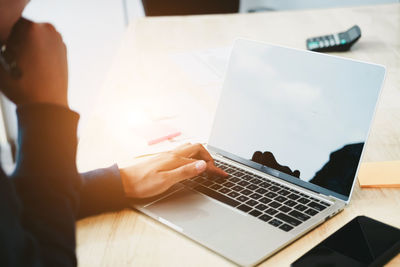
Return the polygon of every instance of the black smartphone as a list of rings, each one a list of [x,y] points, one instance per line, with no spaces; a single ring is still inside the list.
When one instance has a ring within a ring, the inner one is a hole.
[[[328,35],[310,38],[306,39],[306,45],[308,50],[319,52],[328,52],[341,51],[345,51],[349,50],[352,45],[361,37],[361,30],[358,25],[354,25],[354,26],[347,30],[348,31]]]
[[[400,253],[400,229],[388,225],[365,216],[358,216],[352,220],[291,264],[294,267],[310,267],[317,266],[332,267],[337,266],[344,267],[348,266],[357,267],[365,267],[382,266],[399,253]]]

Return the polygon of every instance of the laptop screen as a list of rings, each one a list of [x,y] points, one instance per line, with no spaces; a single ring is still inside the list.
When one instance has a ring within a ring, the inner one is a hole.
[[[275,46],[247,40],[237,40],[232,53],[209,142],[210,146],[238,161],[273,175],[323,193],[330,194],[345,200],[349,198],[375,109],[385,72],[384,67],[317,53]]]

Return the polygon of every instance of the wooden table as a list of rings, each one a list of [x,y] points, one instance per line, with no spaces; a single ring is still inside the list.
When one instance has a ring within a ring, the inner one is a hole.
[[[210,130],[212,117],[217,103],[221,81],[209,82],[206,92],[204,86],[194,81],[174,60],[174,55],[231,45],[238,36],[303,49],[307,37],[342,31],[357,23],[362,28],[362,39],[348,52],[336,55],[382,64],[387,67],[387,78],[363,161],[400,160],[400,4],[335,9],[205,16],[143,18],[132,23],[129,27],[97,102],[89,123],[83,128],[78,153],[78,166],[81,171],[92,169],[118,162],[122,165],[134,156],[153,150],[159,150],[175,145],[191,135],[201,142]],[[133,210],[125,210],[84,219],[77,223],[77,251],[80,266],[232,266],[232,263],[161,224]],[[366,215],[400,228],[400,189],[360,189],[357,183],[350,205],[342,212],[264,262],[261,266],[287,266],[296,259],[357,215]],[[152,118],[156,118],[161,114],[172,116],[186,134],[175,143],[166,143],[150,148],[141,139],[134,136],[134,125]],[[390,262],[392,266],[400,266],[400,255]]]

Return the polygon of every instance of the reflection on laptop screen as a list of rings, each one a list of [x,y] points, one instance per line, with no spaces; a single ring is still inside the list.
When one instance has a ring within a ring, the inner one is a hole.
[[[243,40],[238,40],[234,46],[209,143],[212,146],[235,155],[243,159],[253,161],[300,179],[333,191],[348,197],[353,183],[364,144],[366,140],[385,71],[383,67],[310,52],[296,50]]]

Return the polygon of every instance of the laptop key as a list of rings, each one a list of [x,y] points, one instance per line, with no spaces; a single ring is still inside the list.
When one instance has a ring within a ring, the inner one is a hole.
[[[278,213],[278,211],[272,208],[270,208],[264,212],[270,215],[276,215],[274,214]]]
[[[228,168],[230,169],[226,169],[225,172],[229,174],[231,174],[235,172],[236,172],[236,170],[232,168]]]
[[[240,193],[244,195],[248,195],[252,193],[253,192],[247,189],[245,189],[240,192]]]
[[[241,180],[237,177],[233,177],[229,178],[229,181],[233,183],[236,183],[240,181]]]
[[[301,224],[301,221],[298,220],[287,215],[283,213],[280,213],[275,216],[275,217],[293,226],[297,226]]]
[[[249,182],[242,180],[242,181],[238,183],[238,184],[242,186],[246,186],[249,185]]]
[[[298,204],[298,205],[294,207],[296,209],[300,211],[303,211],[307,209],[307,207],[301,204]]]
[[[282,203],[283,202],[284,202],[288,199],[282,196],[277,196],[274,200]]]
[[[214,184],[212,181],[207,180],[207,181],[203,183],[204,186],[209,187]]]
[[[273,186],[268,189],[271,191],[276,192],[280,190],[281,189],[277,186]]]
[[[288,211],[293,210],[287,206],[283,205],[283,206],[279,208],[279,210],[285,213],[290,212]]]
[[[248,205],[253,206],[255,206],[257,203],[258,205],[258,202],[252,199],[251,199],[245,203]]]
[[[257,210],[251,210],[253,211],[249,212],[249,214],[255,217],[257,217],[261,215],[263,213]]]
[[[319,213],[317,212],[319,211],[314,210],[310,208],[311,209],[306,210],[305,213],[311,216],[313,216]]]
[[[233,174],[233,175],[237,177],[241,177],[244,176],[244,173],[240,172],[242,171],[238,171]]]
[[[289,224],[284,224],[280,226],[279,229],[281,229],[287,232],[293,229],[293,227],[288,225]]]
[[[278,202],[275,201],[268,204],[268,205],[272,207],[273,208],[277,208],[281,206],[282,205]]]
[[[251,210],[252,208],[244,204],[242,204],[237,207],[237,208],[242,211],[247,212]]]
[[[296,199],[300,198],[300,196],[292,193],[292,194],[287,197],[293,200],[298,200]]]
[[[248,200],[249,198],[245,196],[241,196],[237,198],[236,199],[242,202],[244,202]]]
[[[245,188],[242,187],[237,185],[233,187],[232,186],[232,190],[239,192]]]
[[[217,184],[215,184],[209,188],[212,188],[210,189],[218,190],[222,188],[222,186]]]
[[[296,205],[298,203],[292,200],[289,200],[284,203],[284,204],[290,207],[292,207]]]
[[[295,210],[294,210],[289,213],[288,214],[297,219],[302,220],[300,221],[305,221],[309,219],[310,217],[306,215]]]
[[[326,207],[330,206],[330,204],[322,201],[318,202],[322,205],[326,206]]]
[[[248,175],[246,175],[241,178],[247,181],[251,180],[252,178],[253,180],[253,177],[247,174]]]
[[[262,182],[262,181],[256,178],[252,180],[251,179],[251,183],[256,184],[258,184]]]
[[[212,190],[201,185],[197,185],[199,186],[194,187],[195,190],[208,196],[215,199],[220,201],[230,206],[235,207],[239,205],[241,203],[239,202],[219,193]]]
[[[260,184],[258,185],[264,188],[267,188],[271,186],[271,184],[267,182],[261,182],[263,183]]]
[[[257,200],[258,199],[262,197],[260,194],[255,193],[251,195],[250,196],[250,197]]]
[[[276,219],[272,219],[274,220],[269,221],[269,225],[270,224],[276,227],[280,226],[282,223],[282,222]]]
[[[286,196],[290,194],[290,193],[291,192],[286,190],[282,190],[277,193],[284,196]]]
[[[312,202],[308,204],[308,206],[317,210],[320,211],[324,210],[326,207],[315,202]]]
[[[277,196],[277,194],[272,192],[267,192],[269,193],[266,194],[264,195],[270,198],[273,198]]]
[[[268,222],[271,218],[272,220],[272,217],[265,214],[261,215],[263,216],[257,217],[260,219],[266,222]]]
[[[266,204],[272,201],[271,199],[264,197],[258,200],[259,201],[262,203]]]
[[[308,204],[306,203],[310,202],[310,200],[303,197],[304,198],[301,198],[298,200],[297,201],[303,204]]]
[[[227,182],[222,185],[229,188],[231,187],[235,185],[235,184],[231,182]]]
[[[213,174],[209,174],[208,176],[207,174],[207,179],[211,181],[212,181],[222,178],[218,176]]]
[[[215,183],[221,184],[226,182],[227,180],[223,178],[220,178],[216,180],[215,179]]]
[[[263,193],[269,192],[267,190],[263,188],[260,188],[255,191],[260,194],[265,194]]]
[[[231,191],[231,190],[227,188],[223,188],[218,191],[224,194],[226,194]]]
[[[235,198],[239,196],[240,194],[237,192],[231,191],[233,192],[231,192],[227,195],[233,198]]]
[[[261,210],[262,211],[268,208],[267,206],[263,204],[260,204],[258,205],[254,208]]]
[[[251,190],[255,190],[258,189],[258,186],[254,185],[255,184],[251,184],[246,187],[247,188]]]

